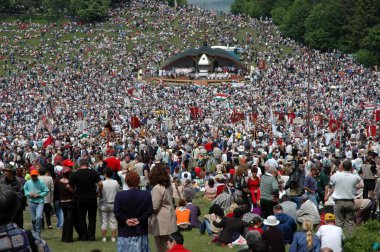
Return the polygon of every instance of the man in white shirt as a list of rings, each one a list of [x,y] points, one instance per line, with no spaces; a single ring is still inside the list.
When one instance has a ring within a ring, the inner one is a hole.
[[[335,252],[341,252],[342,250],[342,242],[345,238],[342,228],[339,227],[335,225],[335,218],[334,214],[328,213],[325,215],[325,219],[326,225],[320,226],[316,234],[316,236],[318,236],[321,241],[321,248],[323,248],[327,247],[331,249]]]
[[[352,165],[351,161],[346,159],[343,163],[343,171],[335,173],[330,179],[330,184],[333,188],[325,198],[325,200],[329,198],[331,194],[335,202],[334,208],[334,212],[336,220],[336,225],[340,227],[346,227],[348,231],[352,233],[355,226],[355,206],[354,202],[356,190],[356,186],[361,180],[360,176],[356,173],[353,173]]]

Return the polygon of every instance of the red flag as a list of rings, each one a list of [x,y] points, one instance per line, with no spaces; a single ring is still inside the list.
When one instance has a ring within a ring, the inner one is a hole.
[[[190,112],[193,118],[195,119],[199,116],[197,115],[200,115],[200,111],[198,107],[190,107]]]
[[[138,117],[134,116],[131,116],[131,125],[132,129],[137,128],[141,127],[140,126],[140,119],[139,121]]]
[[[372,137],[370,136],[375,137],[376,135],[376,126],[374,125],[369,125],[371,126],[367,126],[366,129],[367,133],[367,137]]]
[[[43,148],[45,148],[53,143],[54,139],[51,135],[44,141],[43,146]]]
[[[380,121],[380,110],[376,110],[375,113],[375,119],[376,123],[378,121]]]
[[[134,88],[133,87],[127,90],[128,95],[131,95],[132,96],[134,92]]]
[[[256,123],[258,116],[258,114],[256,113],[250,113],[249,115],[249,119],[255,123]]]
[[[293,112],[291,112],[287,114],[287,120],[289,124],[293,124],[293,122],[295,118],[295,113]]]
[[[240,112],[237,112],[235,109],[231,115],[231,118],[230,119],[232,123],[235,123],[241,120],[244,120],[244,114]]]
[[[332,133],[338,130],[339,129],[341,125],[341,121],[340,121],[330,118],[329,124],[329,128]]]

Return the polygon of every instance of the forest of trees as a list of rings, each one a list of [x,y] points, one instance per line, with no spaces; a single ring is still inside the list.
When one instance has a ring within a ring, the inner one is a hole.
[[[40,14],[52,17],[58,17],[69,16],[84,21],[94,21],[101,20],[107,16],[107,12],[110,8],[126,4],[127,6],[132,0],[0,0],[0,14],[28,14],[26,15]],[[182,5],[187,4],[187,0],[159,0],[163,2],[167,2],[170,6],[178,5]]]
[[[246,14],[256,18],[265,17],[271,17],[278,26],[283,34],[305,44],[309,45],[314,48],[326,51],[337,49],[342,52],[355,55],[358,61],[368,66],[380,64],[380,0],[271,0],[234,0],[230,10],[235,14],[240,13]]]

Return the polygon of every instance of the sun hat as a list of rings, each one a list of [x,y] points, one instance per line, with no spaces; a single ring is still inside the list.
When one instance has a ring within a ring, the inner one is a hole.
[[[275,226],[279,224],[280,222],[277,220],[276,216],[272,215],[271,215],[266,218],[268,219],[265,219],[263,223],[265,224],[263,225],[271,226]]]

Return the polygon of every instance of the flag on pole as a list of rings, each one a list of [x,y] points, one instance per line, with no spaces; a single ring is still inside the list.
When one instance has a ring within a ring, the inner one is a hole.
[[[53,143],[54,139],[50,134],[49,137],[44,141],[43,146],[44,150],[46,148]]]
[[[370,111],[371,110],[375,110],[376,106],[371,104],[365,104],[364,107],[365,110]]]
[[[87,138],[88,136],[88,132],[85,128],[85,130],[83,130],[82,135],[81,133],[80,139]]]
[[[139,121],[138,117],[134,116],[131,116],[131,125],[132,129],[139,128],[140,126],[140,119]]]
[[[375,137],[376,135],[376,125],[370,125],[366,127],[367,137],[372,137],[370,136]]]
[[[223,94],[219,93],[215,95],[215,99],[218,101],[223,101],[227,99],[227,94]]]
[[[198,117],[201,113],[199,108],[194,106],[195,107],[190,107],[190,111],[191,115],[193,118],[193,119],[197,119]]]
[[[375,113],[375,119],[376,123],[378,121],[380,121],[380,109],[378,110],[377,110],[373,113]]]
[[[141,98],[136,96],[133,96],[131,97],[133,101],[137,101],[137,102],[141,101]]]

